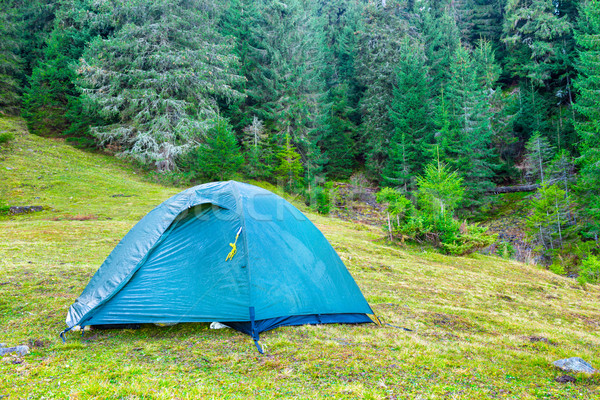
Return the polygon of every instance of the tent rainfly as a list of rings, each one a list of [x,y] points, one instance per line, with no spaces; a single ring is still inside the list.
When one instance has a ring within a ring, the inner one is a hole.
[[[309,324],[342,323],[367,323],[372,321],[367,315],[373,312],[346,267],[321,232],[297,209],[284,199],[262,188],[233,181],[203,184],[181,192],[158,206],[137,223],[112,251],[69,310],[66,320],[68,327],[60,335],[77,326],[153,323],[206,322],[217,321],[251,336],[260,352],[259,333],[281,326]]]

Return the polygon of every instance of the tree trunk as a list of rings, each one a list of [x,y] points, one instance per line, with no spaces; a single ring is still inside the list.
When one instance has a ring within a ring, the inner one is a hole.
[[[505,193],[528,192],[532,192],[537,190],[541,186],[536,184],[531,185],[520,185],[512,186],[496,187],[491,189],[486,192],[489,194],[501,194]]]

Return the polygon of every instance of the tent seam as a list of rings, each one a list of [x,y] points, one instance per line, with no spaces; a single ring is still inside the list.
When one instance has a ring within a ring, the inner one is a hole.
[[[249,261],[249,249],[247,237],[246,223],[245,218],[245,214],[241,196],[235,181],[229,181],[235,196],[236,200],[236,206],[239,206],[240,212],[240,221],[242,228],[242,233],[245,249],[245,265],[247,278],[248,288],[248,308],[252,307],[253,302],[252,301],[251,275]]]
[[[177,219],[181,212],[173,219],[173,220],[169,227],[165,230],[154,244],[149,249],[144,256],[136,265],[123,281],[115,289],[108,297],[104,298],[102,302],[90,309],[81,317],[79,321],[79,325],[88,321],[93,317],[86,318],[91,312],[98,309],[103,306],[107,303],[115,296],[130,282],[133,277],[141,267],[147,260],[152,252],[168,237],[175,228],[177,224]]]

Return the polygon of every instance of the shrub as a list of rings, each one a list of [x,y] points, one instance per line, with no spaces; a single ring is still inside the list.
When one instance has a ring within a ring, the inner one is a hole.
[[[489,246],[496,241],[496,235],[489,235],[486,228],[457,221],[447,212],[442,214],[437,207],[425,207],[421,209],[417,209],[410,200],[394,189],[384,188],[377,195],[377,202],[387,204],[387,220],[384,228],[390,236],[390,241],[397,237],[403,242],[407,240],[419,242],[427,242],[442,249],[449,254],[458,255],[468,254]]]
[[[498,253],[502,258],[509,259],[515,254],[515,249],[513,245],[512,247],[512,244],[508,242],[501,242],[499,246]]]
[[[14,137],[13,133],[5,131],[1,131],[3,132],[0,132],[0,146],[7,144],[10,141],[14,139]]]
[[[460,233],[454,241],[447,243],[443,243],[444,250],[453,255],[462,255],[469,254],[489,246],[493,244],[497,239],[497,235],[491,235],[487,233],[487,228],[474,225],[467,225],[463,223],[462,225],[464,232]]]
[[[331,200],[330,195],[330,189],[331,185],[325,184],[325,187],[314,184],[310,190],[306,190],[302,192],[305,200],[305,204],[315,211],[321,214],[329,214],[330,210],[330,204]]]
[[[316,187],[315,190],[315,207],[317,212],[321,214],[328,214],[330,211],[330,207],[329,200],[330,202],[329,192],[326,188]]]
[[[589,283],[594,284],[600,283],[600,257],[591,255],[588,255],[588,257],[584,259],[580,267],[580,271],[578,279],[581,284]]]
[[[4,202],[4,200],[0,199],[0,216],[8,215],[8,214],[10,210],[10,206],[6,205]]]
[[[554,273],[560,275],[565,275],[566,271],[564,267],[559,259],[555,259],[553,263],[548,266],[549,270]]]

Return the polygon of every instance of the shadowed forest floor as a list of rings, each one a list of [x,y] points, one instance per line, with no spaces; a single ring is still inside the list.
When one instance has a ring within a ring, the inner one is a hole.
[[[552,367],[551,361],[578,355],[600,368],[600,289],[595,286],[580,287],[577,282],[528,265],[488,256],[450,257],[414,247],[399,247],[386,244],[382,230],[370,226],[307,213],[339,253],[375,311],[386,323],[413,331],[372,324],[356,326],[340,325],[285,327],[261,334],[265,355],[258,355],[250,337],[229,329],[210,330],[207,324],[182,324],[170,327],[143,326],[140,330],[91,331],[82,338],[70,332],[64,345],[57,336],[65,326],[66,312],[111,250],[135,223],[155,206],[181,190],[148,183],[139,171],[112,157],[78,151],[60,141],[28,135],[19,119],[2,119],[2,124],[18,133],[14,142],[0,152],[0,199],[12,206],[42,205],[42,212],[0,218],[0,342],[12,346],[26,343],[33,351],[24,357],[5,356],[0,359],[0,398],[199,398],[390,398],[600,398],[599,376],[575,375],[576,383],[561,384],[554,380],[565,373]]]

